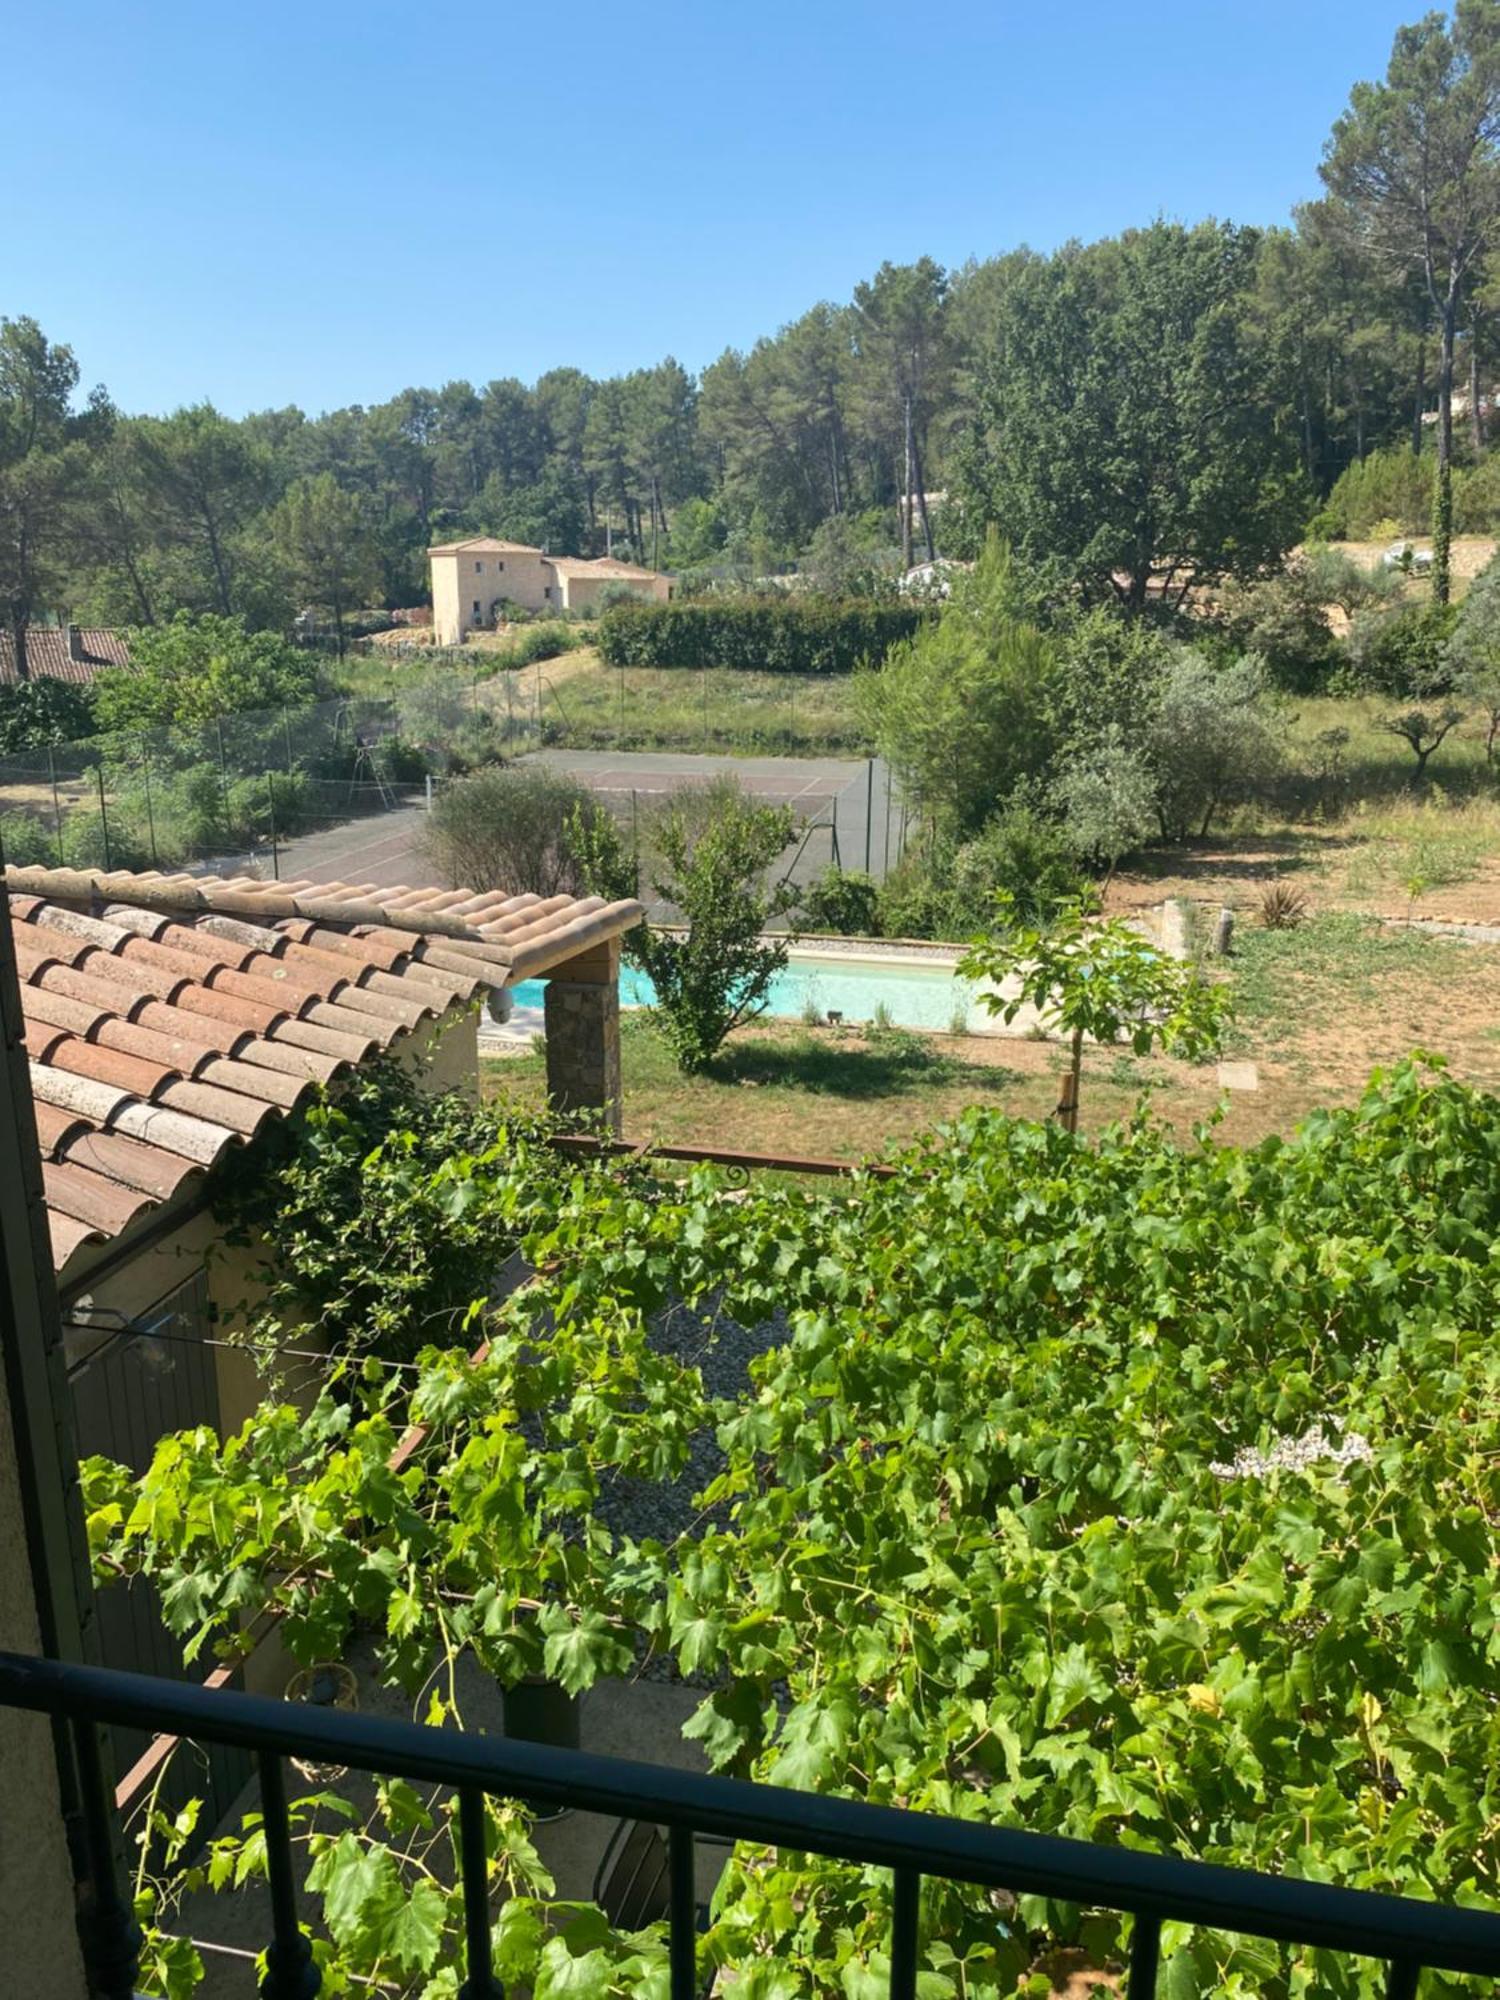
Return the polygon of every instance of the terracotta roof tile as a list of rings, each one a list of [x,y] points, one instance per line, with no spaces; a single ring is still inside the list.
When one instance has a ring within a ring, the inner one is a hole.
[[[31,627],[27,634],[27,670],[30,678],[51,678],[83,685],[91,684],[102,667],[130,665],[128,645],[124,634],[103,628]],[[18,680],[12,635],[7,631],[0,633],[0,683]]]
[[[43,1163],[44,1194],[49,1209],[58,1210],[110,1236],[122,1232],[143,1209],[152,1205],[151,1196],[106,1176],[69,1163]]]
[[[436,889],[40,868],[7,870],[38,1133],[45,1169],[54,1256],[60,1267],[88,1241],[111,1237],[298,1104],[311,1091],[485,988],[503,986],[631,928],[641,915],[638,903]]]

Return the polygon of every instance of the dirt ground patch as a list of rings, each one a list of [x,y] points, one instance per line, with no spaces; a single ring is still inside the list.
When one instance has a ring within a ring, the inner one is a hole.
[[[1278,835],[1247,835],[1155,855],[1120,872],[1110,883],[1105,902],[1111,912],[1131,914],[1173,897],[1201,906],[1205,914],[1226,906],[1234,910],[1241,927],[1255,922],[1262,893],[1273,880],[1287,883],[1305,895],[1309,911],[1350,910],[1402,921],[1432,919],[1500,924],[1500,852],[1464,851],[1461,837],[1453,834],[1450,866],[1459,879],[1430,881],[1411,894],[1422,864],[1421,844],[1396,838],[1376,839],[1340,827]],[[1434,849],[1427,868],[1440,876],[1444,866],[1442,850]]]
[[[1450,546],[1451,576],[1455,595],[1461,595],[1494,556],[1500,543],[1494,537],[1466,535],[1453,537]],[[1414,549],[1430,548],[1430,534],[1422,533],[1371,540],[1340,541],[1332,546],[1366,570],[1375,569],[1396,541],[1409,542]],[[1426,590],[1426,578],[1414,576],[1412,580],[1413,593]],[[1291,551],[1291,561],[1305,552],[1300,547]]]

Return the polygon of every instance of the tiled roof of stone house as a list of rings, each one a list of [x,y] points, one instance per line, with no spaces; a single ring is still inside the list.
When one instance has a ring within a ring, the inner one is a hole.
[[[125,634],[104,628],[84,628],[76,626],[48,627],[32,626],[26,636],[28,676],[33,679],[51,678],[88,686],[102,668],[131,664]],[[14,683],[18,679],[13,638],[9,631],[0,630],[0,683]]]
[[[488,987],[495,989],[547,970],[634,926],[642,911],[637,902],[294,882],[12,868],[6,871],[54,1260],[59,1269],[88,1240],[110,1239],[274,1120],[292,1113],[311,1092]]]

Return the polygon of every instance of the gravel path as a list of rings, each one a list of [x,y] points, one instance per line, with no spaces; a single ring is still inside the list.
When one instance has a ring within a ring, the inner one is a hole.
[[[749,1390],[751,1361],[788,1339],[789,1329],[782,1315],[748,1328],[725,1315],[679,1305],[669,1307],[652,1321],[651,1342],[656,1351],[700,1371],[706,1393],[713,1398],[739,1398]],[[667,1543],[702,1521],[702,1510],[693,1506],[693,1498],[725,1468],[726,1459],[711,1429],[703,1429],[693,1438],[687,1467],[677,1481],[661,1482],[616,1478],[603,1488],[595,1512],[613,1532],[640,1539],[651,1538]]]

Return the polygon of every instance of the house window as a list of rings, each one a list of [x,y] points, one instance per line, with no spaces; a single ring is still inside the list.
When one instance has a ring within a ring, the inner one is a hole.
[[[482,617],[481,600],[473,600],[472,605],[472,615],[475,621],[480,621]]]
[[[503,559],[496,562],[496,566],[497,572],[504,570],[505,566]]]
[[[552,586],[544,586],[544,598],[549,600],[552,596]]]
[[[474,566],[475,574],[483,574],[483,564],[481,560],[476,560]]]

